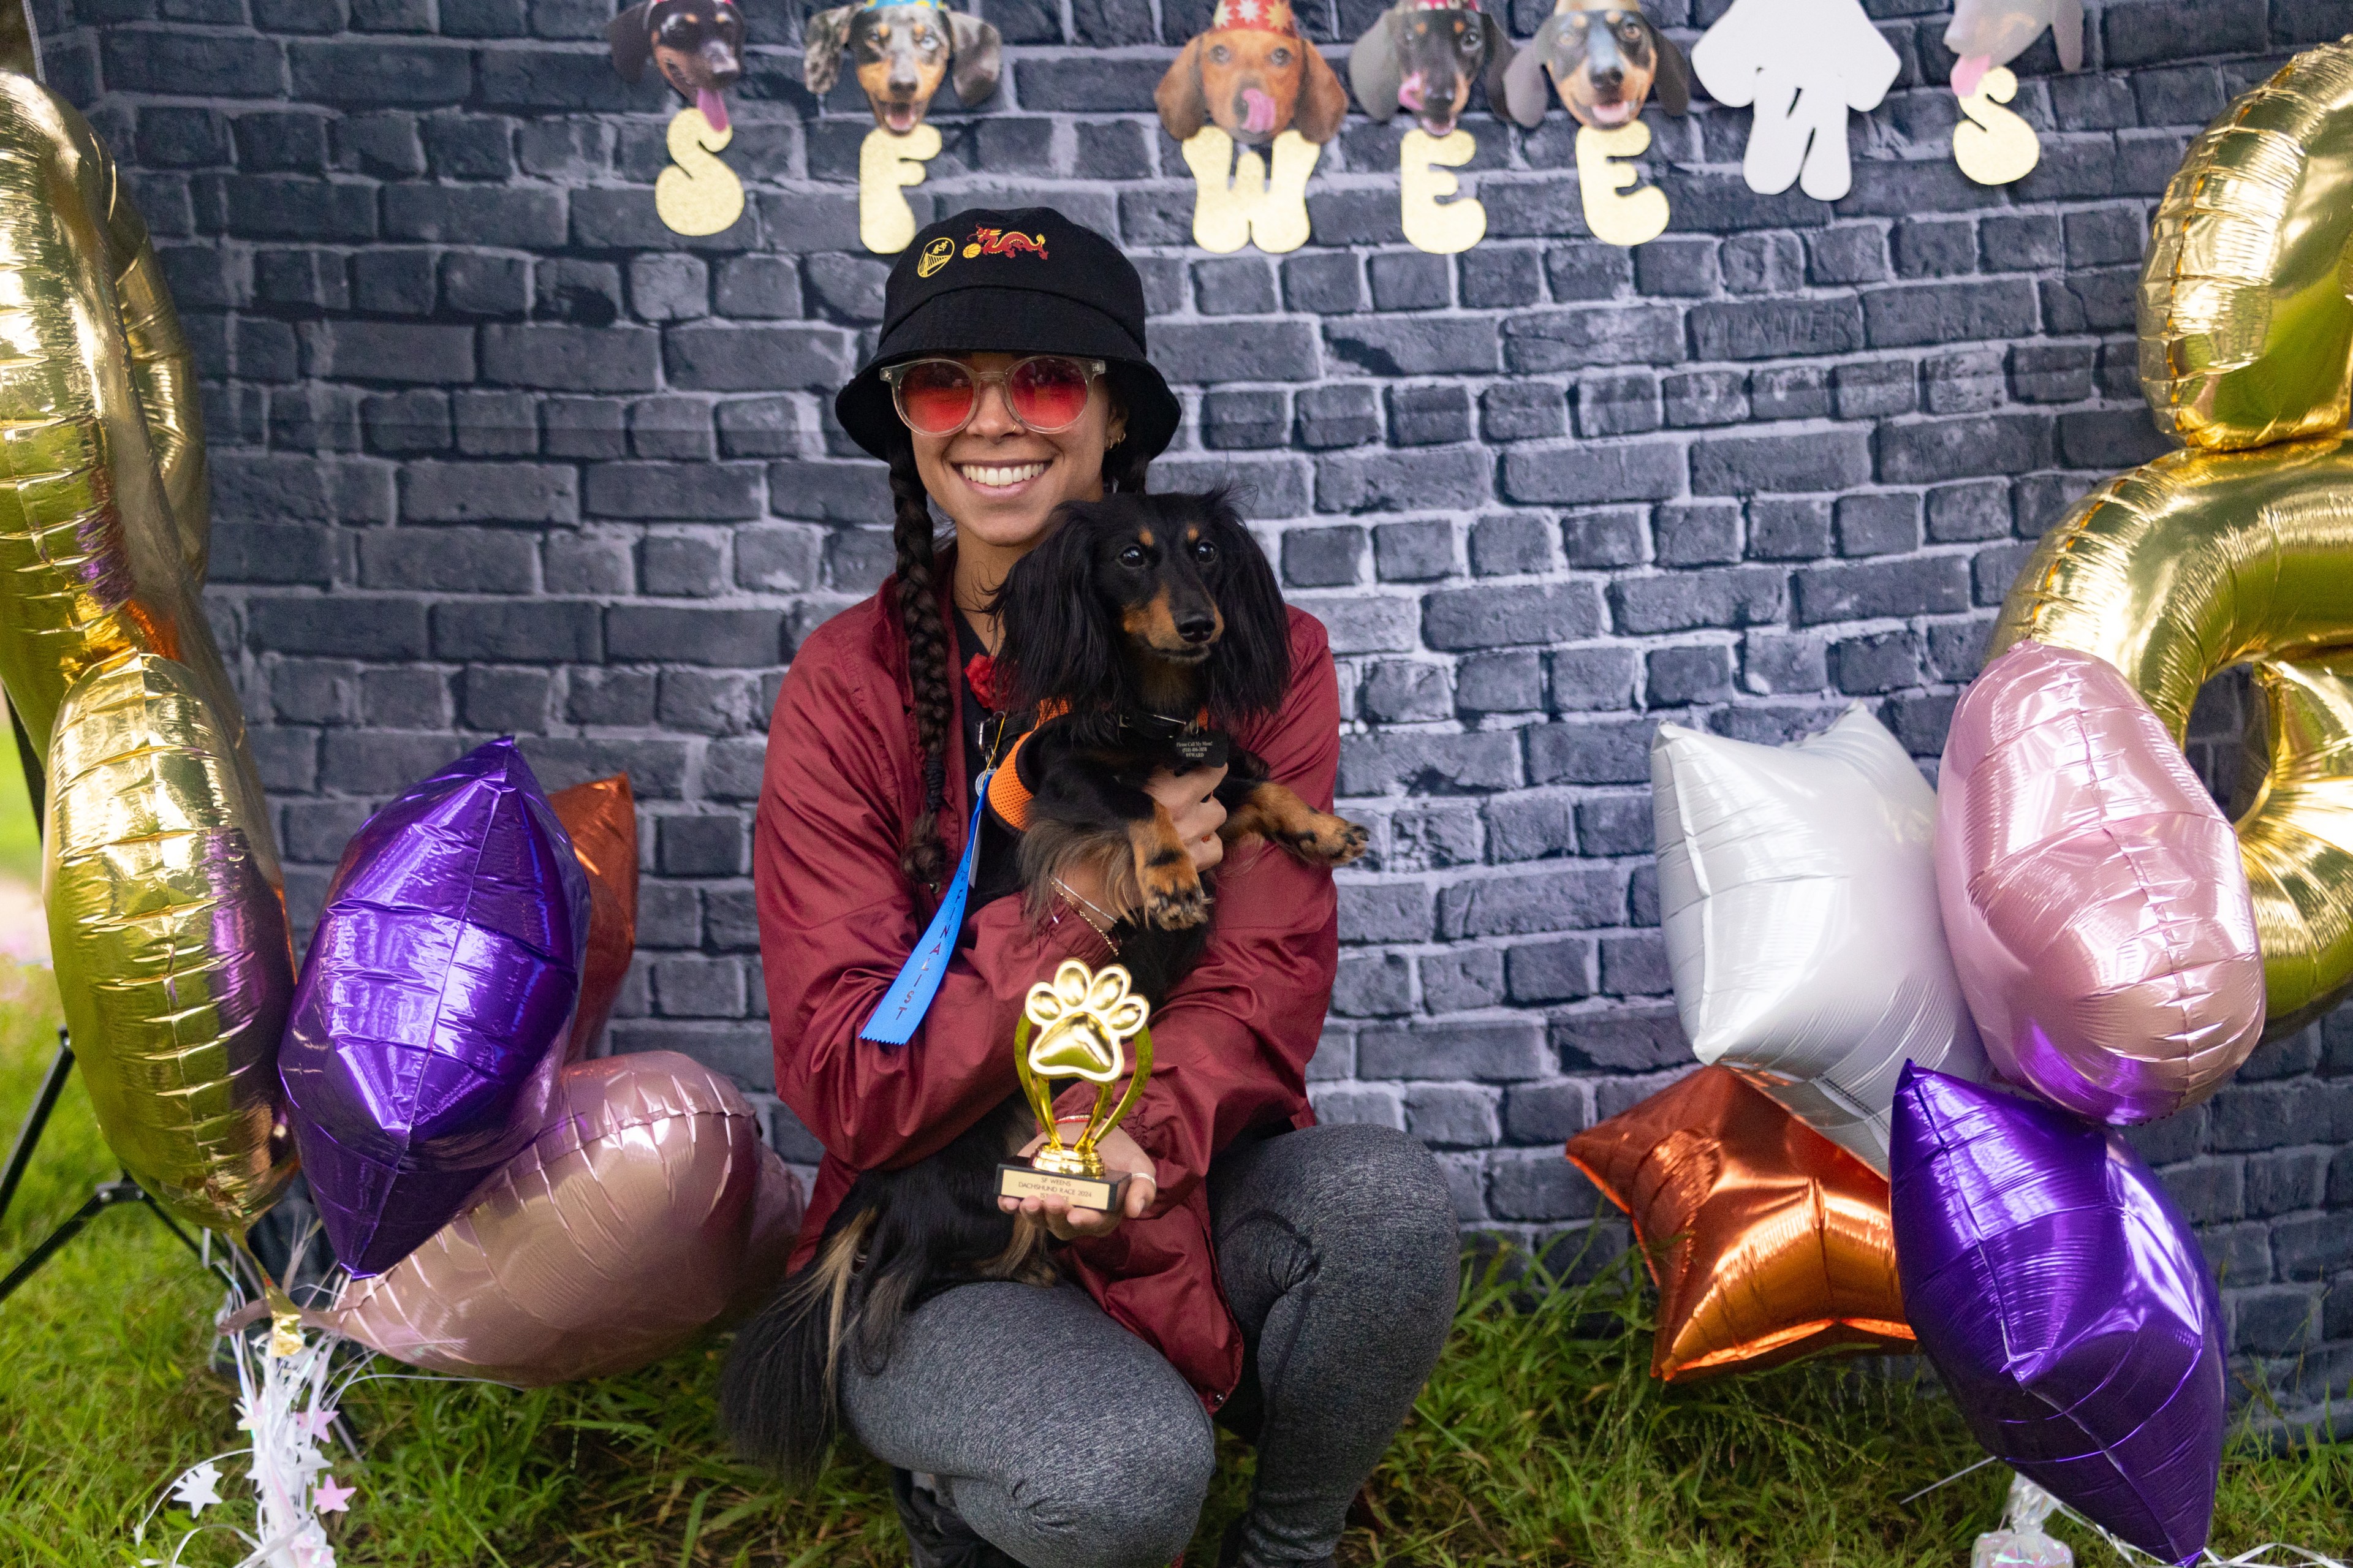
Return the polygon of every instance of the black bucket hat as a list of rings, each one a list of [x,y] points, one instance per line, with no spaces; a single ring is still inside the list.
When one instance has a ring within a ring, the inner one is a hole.
[[[1181,407],[1146,356],[1145,294],[1135,268],[1112,241],[1050,207],[965,210],[920,230],[886,279],[883,322],[876,353],[836,397],[836,416],[843,427],[868,453],[887,459],[902,428],[881,370],[924,355],[984,353],[1058,353],[1104,361],[1127,417],[1124,447],[1148,458],[1165,450],[1180,423]]]

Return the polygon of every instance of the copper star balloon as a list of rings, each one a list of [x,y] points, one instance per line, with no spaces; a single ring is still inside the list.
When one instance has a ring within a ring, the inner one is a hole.
[[[1711,1066],[1569,1140],[1567,1155],[1630,1220],[1662,1296],[1652,1371],[1669,1383],[1735,1368],[1757,1370],[1830,1350],[1909,1351],[1914,1337],[1905,1320],[1883,1178],[1726,1069]]]
[[[1921,1347],[1936,1366],[1973,1432],[1990,1452],[2102,1527],[2166,1563],[2189,1563],[2208,1540],[2222,1447],[2226,1405],[2221,1302],[2196,1241],[2157,1176],[2117,1133],[2039,1102],[1930,1072],[1907,1071],[1897,1094],[1892,1207],[1904,1292]]]
[[[395,1264],[454,1216],[476,1189],[535,1135],[542,1123],[579,989],[589,918],[587,880],[561,826],[512,740],[487,743],[402,795],[370,818],[346,847],[301,971],[280,1064],[307,1175],[338,1258],[356,1276],[375,1275]]]
[[[2264,1014],[2264,971],[2254,914],[2232,829],[2153,714],[2110,664],[2084,653],[2022,641],[1995,658],[1964,695],[1954,714],[1939,784],[1938,882],[1952,952],[1989,1053],[2004,1074],[2080,1114],[2120,1124],[2168,1116],[2212,1095],[2259,1044]]]
[[[390,1270],[351,1285],[330,1319],[336,1330],[411,1365],[533,1386],[633,1370],[675,1350],[708,1323],[763,1300],[783,1276],[803,1209],[799,1184],[762,1139],[757,1116],[731,1083],[678,1053],[655,1052],[577,1063],[564,1070],[536,1139],[499,1171],[466,1210]]]
[[[61,706],[49,757],[44,890],[59,990],[82,1078],[109,1144],[141,1185],[183,1220],[235,1237],[268,1208],[294,1169],[276,1067],[294,977],[282,895],[256,844],[268,834],[238,781],[230,734],[184,666],[152,655],[135,654],[79,679]]]
[[[638,826],[631,787],[626,773],[577,784],[551,795],[550,804],[569,835],[590,889],[590,923],[579,1001],[565,1048],[566,1060],[581,1060],[607,1025],[618,992],[626,979],[633,955],[638,891]]]

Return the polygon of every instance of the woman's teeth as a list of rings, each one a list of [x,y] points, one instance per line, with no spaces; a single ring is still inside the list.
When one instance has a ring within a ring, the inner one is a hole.
[[[968,482],[984,487],[1007,488],[1024,483],[1042,474],[1047,467],[1042,461],[1016,465],[962,465],[959,471]]]

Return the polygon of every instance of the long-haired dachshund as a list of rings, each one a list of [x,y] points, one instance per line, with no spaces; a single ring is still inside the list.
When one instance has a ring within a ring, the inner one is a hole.
[[[1210,27],[1188,41],[1155,90],[1155,106],[1168,135],[1183,143],[1212,121],[1239,144],[1263,148],[1287,129],[1296,129],[1306,141],[1322,145],[1337,133],[1347,110],[1347,93],[1330,66],[1297,27],[1288,0],[1218,0]]]
[[[1636,120],[1652,92],[1668,114],[1686,114],[1690,97],[1690,68],[1681,49],[1651,22],[1636,0],[1556,0],[1556,7],[1505,73],[1505,94],[1511,116],[1524,127],[1536,126],[1548,108],[1547,75],[1563,106],[1584,126],[1610,130]]]
[[[866,0],[811,15],[804,29],[804,83],[813,95],[822,100],[838,80],[845,54],[853,58],[855,74],[879,125],[893,133],[905,134],[922,121],[943,81],[951,81],[958,100],[969,108],[996,92],[1001,71],[1001,35],[993,25],[931,0]]]
[[[1219,727],[1273,711],[1289,688],[1287,614],[1268,563],[1223,492],[1118,496],[1064,506],[1053,533],[1013,567],[994,602],[1005,632],[996,666],[1014,710],[1047,713],[997,775],[1018,780],[1026,802],[990,788],[991,808],[1023,817],[1022,869],[1032,898],[1050,897],[1055,878],[1087,861],[1104,868],[1107,890],[1140,913],[1113,932],[1138,989],[1156,1005],[1198,958],[1207,935],[1209,898],[1167,813],[1142,786],[1155,772],[1226,763],[1224,838],[1259,833],[1310,864],[1344,865],[1363,851],[1365,829],[1309,806]],[[1057,1275],[1041,1223],[996,1207],[996,1168],[1036,1131],[1018,1093],[934,1154],[902,1170],[862,1173],[830,1219],[816,1257],[739,1335],[721,1384],[722,1414],[740,1452],[800,1483],[815,1478],[839,1427],[836,1372],[845,1351],[880,1366],[907,1313],[951,1285],[989,1279],[1049,1284]]]
[[[1440,139],[1451,133],[1468,106],[1473,84],[1483,84],[1491,110],[1501,113],[1505,106],[1505,74],[1515,54],[1504,25],[1474,4],[1433,0],[1398,0],[1357,39],[1348,57],[1350,81],[1360,105],[1374,121],[1387,123],[1401,108],[1415,115],[1427,134]]]
[[[629,82],[640,81],[649,61],[656,66],[665,81],[689,102],[699,108],[713,132],[727,132],[731,121],[723,94],[743,77],[744,23],[734,0],[638,0],[607,26],[608,44],[617,70]]]

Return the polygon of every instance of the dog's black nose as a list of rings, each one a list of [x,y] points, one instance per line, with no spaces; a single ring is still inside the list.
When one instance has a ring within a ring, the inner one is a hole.
[[[1206,613],[1188,616],[1177,623],[1176,628],[1181,638],[1187,644],[1200,644],[1208,642],[1216,636],[1217,625],[1213,616]]]
[[[1590,70],[1590,78],[1597,88],[1608,90],[1615,89],[1622,85],[1623,72],[1621,68],[1612,67]]]

